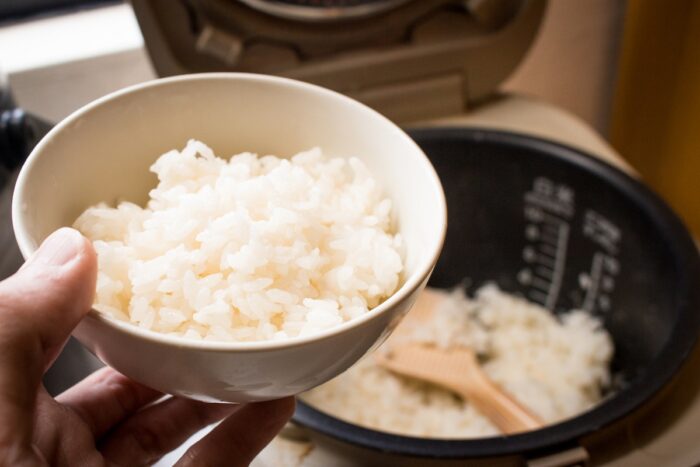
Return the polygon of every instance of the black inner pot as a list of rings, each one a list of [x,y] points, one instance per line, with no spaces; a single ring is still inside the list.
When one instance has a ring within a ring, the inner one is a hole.
[[[695,245],[681,222],[657,196],[629,175],[577,150],[531,137],[501,132],[459,128],[437,128],[412,131],[412,136],[430,158],[443,183],[448,205],[448,230],[444,249],[429,284],[434,287],[448,288],[466,282],[470,292],[487,281],[496,282],[503,290],[521,295],[558,313],[573,308],[584,308],[601,317],[616,343],[613,367],[618,387],[599,406],[577,417],[543,429],[517,435],[469,440],[430,440],[393,435],[358,427],[321,413],[300,400],[294,420],[327,436],[369,449],[402,455],[438,458],[460,458],[483,457],[540,451],[564,445],[624,417],[655,394],[672,378],[694,346],[700,325],[700,263]]]

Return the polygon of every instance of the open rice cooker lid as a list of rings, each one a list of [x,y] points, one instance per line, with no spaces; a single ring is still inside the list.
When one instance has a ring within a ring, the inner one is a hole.
[[[302,80],[342,92],[364,102],[398,122],[423,120],[459,113],[494,93],[500,83],[514,70],[533,42],[544,14],[547,0],[168,0],[131,0],[155,70],[160,76],[213,71],[234,71],[273,74]]]

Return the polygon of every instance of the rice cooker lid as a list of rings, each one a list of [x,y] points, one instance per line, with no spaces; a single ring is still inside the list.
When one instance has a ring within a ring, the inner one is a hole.
[[[544,14],[547,0],[161,0],[131,0],[155,71],[161,76],[210,71],[230,71],[263,73],[289,77],[321,85],[347,94],[376,108],[397,121],[433,118],[461,112],[472,103],[482,100],[495,92],[498,86],[517,66],[533,42]]]
[[[384,11],[410,0],[240,0],[254,9],[277,16],[296,20],[313,21],[328,21],[332,20],[365,17]]]

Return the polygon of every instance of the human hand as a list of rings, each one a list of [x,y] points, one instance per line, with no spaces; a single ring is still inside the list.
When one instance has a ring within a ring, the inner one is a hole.
[[[31,466],[48,464],[62,466],[120,465],[128,466],[148,465],[180,445],[193,433],[210,424],[225,418],[217,428],[189,449],[178,462],[180,466],[223,465],[232,466],[247,465],[281,428],[294,411],[293,398],[245,405],[209,404],[173,397],[151,404],[163,396],[159,392],[143,386],[108,368],[102,368],[54,399],[47,392],[41,383],[42,374],[54,361],[74,328],[91,307],[94,296],[97,266],[95,253],[90,243],[75,230],[64,228],[51,235],[16,274],[0,283],[0,466]]]

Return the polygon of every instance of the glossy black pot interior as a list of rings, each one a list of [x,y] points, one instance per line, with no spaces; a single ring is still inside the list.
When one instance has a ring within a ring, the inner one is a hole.
[[[330,438],[370,450],[427,458],[458,459],[532,453],[564,446],[627,415],[652,397],[673,377],[695,344],[700,324],[700,265],[697,249],[681,222],[659,198],[637,181],[618,170],[576,150],[553,143],[520,135],[480,130],[435,128],[414,131],[412,135],[430,158],[442,181],[447,198],[449,222],[445,247],[429,284],[434,287],[451,287],[466,281],[471,290],[487,281],[495,281],[504,290],[519,294],[558,312],[581,307],[601,316],[615,343],[613,369],[619,386],[598,407],[568,421],[526,434],[471,440],[430,440],[392,435],[365,429],[340,421],[300,402],[294,419],[301,425]]]

